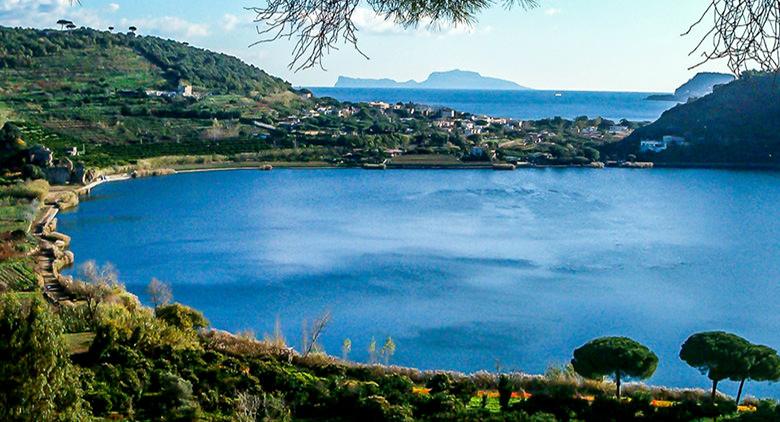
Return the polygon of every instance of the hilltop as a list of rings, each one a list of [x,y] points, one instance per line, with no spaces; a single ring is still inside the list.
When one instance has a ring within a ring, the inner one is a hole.
[[[664,113],[658,121],[638,129],[623,141],[605,148],[607,153],[621,155],[634,154],[643,159],[660,163],[700,163],[775,166],[780,165],[780,139],[777,135],[780,131],[780,88],[774,74],[747,73],[735,82],[715,88],[713,93],[695,101],[680,105]],[[641,141],[661,141],[657,152],[649,150],[653,146]],[[662,140],[666,135],[670,141],[668,145]]]
[[[653,95],[648,97],[648,100],[685,102],[691,100],[700,98],[712,93],[715,86],[727,84],[734,81],[735,77],[729,74],[710,72],[703,72],[698,74],[675,90],[674,94],[670,95]]]
[[[623,138],[624,132],[609,133],[612,122],[600,119],[521,121],[465,113],[445,107],[433,107],[416,104],[354,103],[314,97],[308,90],[294,90],[290,84],[236,58],[165,39],[82,28],[68,31],[0,28],[0,126],[10,121],[11,153],[4,159],[16,173],[28,164],[27,175],[41,175],[58,184],[67,182],[72,164],[78,167],[75,178],[81,181],[87,169],[127,170],[212,165],[326,165],[339,166],[382,165],[417,166],[484,166],[509,162],[564,165],[590,165],[598,162],[597,145]],[[443,86],[450,81],[489,80],[474,72],[440,72],[429,77],[428,86]],[[40,146],[52,151],[39,150],[33,164],[28,156]]]
[[[496,78],[482,76],[477,72],[457,70],[431,73],[426,80],[419,82],[412,80],[404,82],[398,82],[391,79],[365,79],[340,76],[335,84],[336,88],[406,88],[429,89],[457,89],[480,90],[529,90],[529,89],[513,82]]]

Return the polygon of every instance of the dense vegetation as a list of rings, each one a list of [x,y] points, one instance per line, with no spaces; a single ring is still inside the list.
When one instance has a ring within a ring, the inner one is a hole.
[[[135,297],[125,292],[112,270],[86,266],[82,279],[68,288],[80,300],[51,307],[38,296],[19,297],[10,293],[0,295],[0,366],[4,382],[0,392],[0,420],[79,420],[83,419],[284,421],[288,420],[423,421],[461,420],[524,421],[686,421],[722,415],[724,420],[771,421],[780,416],[780,407],[772,401],[751,402],[738,413],[735,401],[719,396],[711,399],[699,392],[652,389],[635,384],[626,387],[626,399],[615,399],[613,387],[602,378],[609,373],[640,379],[652,374],[657,360],[646,347],[627,339],[613,338],[597,339],[574,352],[573,365],[538,377],[520,375],[424,373],[411,369],[350,363],[314,351],[300,354],[288,349],[282,337],[269,337],[263,341],[207,329],[208,323],[199,312],[182,305],[169,303],[170,296],[161,295],[155,309],[142,306]],[[683,348],[684,359],[696,360],[695,366],[713,367],[712,350],[700,345],[692,348],[688,341]],[[716,363],[718,368],[734,368],[736,372],[719,374],[728,378],[753,361],[736,352]],[[764,356],[772,362],[772,379],[780,378],[780,359],[774,349]],[[622,360],[608,362],[609,355],[622,355]],[[756,347],[740,340],[745,349]],[[160,291],[162,282],[153,287]]]
[[[245,95],[265,95],[290,89],[287,83],[266,73],[262,70],[247,64],[234,57],[191,47],[184,43],[152,37],[137,36],[132,33],[113,33],[85,28],[68,31],[0,28],[0,68],[24,72],[32,69],[45,80],[49,70],[50,59],[54,59],[58,67],[67,72],[73,63],[59,61],[69,55],[94,54],[97,50],[103,54],[132,52],[145,58],[166,81],[147,88],[174,88],[182,80],[188,81],[196,87],[216,94],[229,93]],[[86,63],[88,67],[96,63]],[[127,89],[133,86],[119,87]]]
[[[717,87],[713,93],[695,101],[680,105],[664,113],[658,121],[637,130],[622,142],[605,148],[608,154],[617,154],[624,157],[628,154],[634,154],[649,161],[675,163],[723,163],[780,165],[780,139],[777,135],[780,130],[780,87],[776,74],[745,73],[740,79],[727,85]],[[666,135],[684,137],[688,145],[675,145],[660,153],[640,153],[640,141],[646,139],[659,139]]]
[[[411,104],[383,105],[341,103],[329,98],[311,98],[306,91],[294,91],[288,84],[234,58],[163,39],[100,31],[84,28],[67,31],[0,28],[0,125],[11,120],[28,146],[40,144],[52,149],[58,158],[77,147],[79,160],[88,166],[103,168],[120,165],[137,165],[140,160],[165,156],[218,156],[225,161],[261,161],[270,156],[279,161],[312,161],[334,165],[351,165],[381,162],[389,157],[386,151],[400,149],[409,154],[443,154],[464,161],[529,161],[537,164],[584,165],[599,161],[599,145],[618,139],[608,132],[615,123],[601,119],[580,118],[573,121],[558,118],[534,122],[518,122]],[[179,84],[192,84],[192,95],[176,94]],[[472,148],[477,146],[483,153],[473,153]]]

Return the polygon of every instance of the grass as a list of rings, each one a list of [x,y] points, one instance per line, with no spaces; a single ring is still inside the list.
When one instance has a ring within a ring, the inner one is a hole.
[[[18,201],[23,200],[31,201],[34,200],[42,201],[48,193],[49,189],[49,184],[44,180],[36,180],[27,182],[15,183],[0,187],[0,198],[7,198]],[[16,201],[16,205],[20,204]]]
[[[72,355],[82,354],[88,352],[91,345],[95,338],[95,333],[91,332],[82,332],[84,333],[65,334],[65,337],[67,344],[69,354]]]

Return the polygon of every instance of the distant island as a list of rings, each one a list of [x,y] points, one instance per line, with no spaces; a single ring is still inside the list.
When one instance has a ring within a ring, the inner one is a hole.
[[[727,84],[733,82],[736,78],[731,74],[708,72],[703,72],[697,74],[690,80],[678,88],[674,94],[651,95],[646,100],[661,101],[674,101],[684,103],[692,99],[700,98],[712,93],[715,86]]]
[[[437,72],[432,72],[425,81],[419,82],[412,80],[404,82],[400,82],[390,79],[365,79],[340,76],[335,84],[335,88],[406,88],[429,89],[457,89],[480,90],[531,90],[514,82],[491,77],[483,76],[477,72],[457,70]]]

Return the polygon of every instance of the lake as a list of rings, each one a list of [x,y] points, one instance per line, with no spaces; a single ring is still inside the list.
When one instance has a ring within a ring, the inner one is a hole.
[[[343,101],[359,102],[382,101],[390,103],[409,102],[434,106],[446,106],[459,111],[525,120],[535,120],[559,116],[568,119],[573,119],[579,116],[602,117],[616,121],[623,119],[634,121],[656,121],[663,112],[675,106],[675,102],[645,100],[650,93],[617,92],[561,91],[502,91],[468,90],[412,89],[377,88],[308,88],[318,97],[328,96]]]
[[[390,335],[399,347],[392,363],[408,366],[471,371],[496,368],[541,373],[551,364],[569,361],[573,349],[599,335],[627,335],[650,346],[661,359],[653,384],[708,387],[708,379],[678,360],[679,348],[688,335],[701,330],[724,329],[757,342],[780,348],[780,212],[780,173],[663,169],[649,170],[527,169],[511,172],[454,170],[378,171],[328,169],[207,172],[102,184],[74,211],[60,215],[59,230],[72,236],[77,261],[95,260],[115,264],[129,290],[145,300],[144,287],[153,276],[171,283],[176,300],[202,310],[216,328],[271,333],[277,316],[291,345],[300,345],[301,323],[329,309],[334,317],[322,340],[326,351],[338,355],[343,338],[353,340],[352,360],[367,361],[367,348],[372,336],[381,344]],[[747,393],[780,396],[780,386],[750,383]],[[737,385],[726,381],[722,390],[735,394]]]

